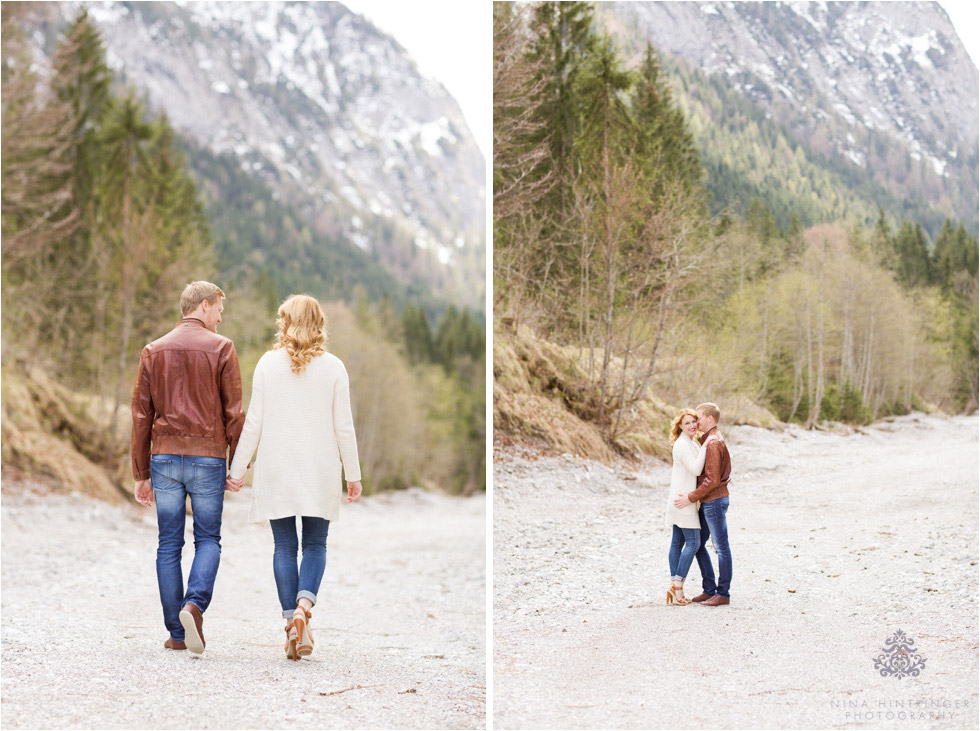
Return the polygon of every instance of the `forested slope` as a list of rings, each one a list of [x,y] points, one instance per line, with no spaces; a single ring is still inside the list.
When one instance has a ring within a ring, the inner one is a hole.
[[[732,152],[747,155],[745,167],[766,176],[744,209],[718,205],[711,191],[711,158],[699,151],[693,125],[654,48],[647,46],[635,66],[625,62],[619,39],[600,30],[589,3],[541,3],[522,7],[495,5],[494,170],[495,383],[495,426],[498,436],[564,444],[560,434],[539,434],[515,408],[513,394],[528,390],[589,426],[610,449],[640,451],[664,436],[672,410],[707,400],[718,401],[727,420],[771,424],[774,418],[815,426],[828,419],[859,423],[916,408],[974,411],[977,404],[977,239],[962,222],[945,219],[933,241],[920,220],[906,218],[893,225],[884,211],[864,206],[862,216],[851,215],[845,201],[859,200],[841,177],[815,175],[806,195],[779,181],[807,174],[746,138]],[[564,363],[530,358],[548,371],[520,373],[512,354],[543,349],[542,340],[564,355]],[[830,206],[818,211],[805,209],[807,195]],[[734,103],[726,114],[735,117],[746,110]],[[721,94],[721,107],[735,101]]]
[[[619,2],[597,5],[597,22],[616,37],[629,64],[638,64],[651,37],[668,45],[657,49],[702,157],[714,212],[726,208],[744,215],[756,196],[767,203],[780,226],[788,228],[795,213],[803,226],[846,220],[872,227],[881,208],[894,227],[906,218],[919,223],[935,238],[946,218],[961,220],[972,235],[977,236],[978,144],[976,125],[964,121],[976,114],[976,71],[941,10],[924,3],[864,6],[833,4],[805,9],[782,2],[694,5],[667,10],[667,6]],[[938,23],[915,28],[916,38],[906,36],[909,24]],[[856,89],[869,89],[868,98],[855,99]],[[668,34],[662,21],[671,17],[673,35]]]

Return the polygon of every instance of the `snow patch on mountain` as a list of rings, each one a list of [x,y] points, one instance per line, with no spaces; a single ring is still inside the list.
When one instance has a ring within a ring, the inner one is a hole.
[[[110,66],[145,93],[153,107],[164,110],[175,127],[217,153],[234,153],[245,168],[261,175],[278,194],[316,215],[316,208],[346,201],[346,235],[356,246],[371,250],[372,244],[363,227],[364,220],[381,218],[435,250],[442,265],[456,266],[457,239],[484,248],[485,163],[458,106],[441,85],[422,75],[400,44],[339,3],[181,1],[174,3],[62,2],[62,16],[69,19],[82,4],[103,31]],[[482,285],[482,269],[471,274]]]
[[[830,119],[822,109],[832,110],[847,127],[870,129],[903,142],[942,176],[961,154],[976,149],[980,116],[977,93],[978,73],[943,9],[935,2],[781,2],[763,3],[615,2],[615,13],[661,50],[678,56],[709,74],[724,74],[731,78],[756,77],[771,87],[773,97],[798,102],[816,97],[821,103],[810,107],[814,119]],[[857,165],[863,164],[865,151],[847,142],[846,133],[838,136],[839,152]],[[737,89],[770,106],[773,100],[755,83],[736,83]]]

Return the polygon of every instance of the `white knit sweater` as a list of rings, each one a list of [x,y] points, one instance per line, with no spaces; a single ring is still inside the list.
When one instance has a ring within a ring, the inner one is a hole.
[[[289,516],[313,516],[331,520],[338,519],[342,500],[341,459],[347,481],[361,480],[355,434],[350,402],[348,374],[342,362],[334,355],[327,353],[313,358],[301,374],[291,373],[289,356],[285,349],[267,351],[260,359],[253,374],[252,395],[243,429],[229,473],[235,480],[243,477],[257,445],[258,453],[254,465],[249,523],[256,523]]]
[[[700,446],[682,431],[673,445],[673,463],[670,488],[668,492],[665,520],[668,528],[673,525],[683,528],[700,528],[699,503],[696,502],[681,509],[676,508],[672,502],[679,496],[686,496],[696,488],[696,480],[703,470],[706,454],[706,445]]]

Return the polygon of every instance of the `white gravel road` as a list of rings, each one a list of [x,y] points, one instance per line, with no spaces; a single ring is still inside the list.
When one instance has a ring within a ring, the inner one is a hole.
[[[665,607],[668,535],[662,521],[670,468],[658,461],[608,467],[569,456],[545,458],[515,447],[498,449],[494,461],[494,728],[978,728],[978,418],[912,414],[845,435],[793,429],[780,433],[745,427],[725,428],[733,463],[729,526],[734,565],[730,607]],[[912,638],[926,666],[918,677],[881,676],[873,666],[888,640],[899,628]],[[695,562],[687,581],[688,597],[700,592],[700,575]]]
[[[152,509],[116,507],[78,496],[43,495],[22,484],[4,485],[2,504],[2,712],[4,728],[480,728],[486,727],[485,668],[485,497],[455,498],[416,490],[369,497],[343,509],[342,519],[332,524],[328,541],[328,565],[311,626],[317,645],[312,657],[295,663],[284,658],[281,614],[272,575],[272,539],[268,527],[247,526],[248,489],[227,499],[224,512],[221,565],[204,627],[207,648],[202,656],[162,649],[165,637],[155,575],[156,524]],[[189,519],[183,572],[188,572],[193,544]]]

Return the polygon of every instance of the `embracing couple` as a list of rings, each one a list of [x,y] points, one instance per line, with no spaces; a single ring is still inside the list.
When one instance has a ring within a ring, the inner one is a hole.
[[[728,487],[731,470],[731,462],[726,443],[716,428],[721,414],[715,403],[700,404],[696,410],[682,409],[672,422],[670,437],[673,444],[673,465],[666,509],[666,524],[673,533],[668,557],[672,583],[667,593],[667,604],[685,605],[694,602],[709,606],[729,605],[730,601],[730,586],[732,575],[732,562],[726,516],[729,503]],[[695,556],[702,576],[702,593],[691,599],[684,597],[683,584]],[[718,558],[718,583],[705,545],[710,536]],[[700,431],[700,443],[696,440]]]
[[[241,373],[233,342],[215,332],[222,319],[224,293],[217,285],[204,281],[188,284],[180,298],[181,319],[171,331],[142,350],[132,403],[132,458],[136,500],[147,507],[156,502],[159,533],[156,568],[165,626],[170,636],[163,647],[202,653],[205,647],[202,619],[210,604],[220,556],[220,534],[224,493],[240,491],[253,453],[258,449],[252,483],[249,523],[270,523],[274,540],[273,570],[285,624],[285,653],[292,661],[312,653],[311,613],[326,565],[326,540],[330,521],[338,519],[342,497],[341,464],[347,480],[348,503],[361,495],[359,463],[350,400],[348,375],[342,362],[326,350],[326,317],[316,298],[292,295],[278,309],[276,345],[262,356],[254,371],[248,415],[243,414]],[[195,551],[185,590],[181,565],[188,495],[192,506]],[[302,523],[302,562],[298,565],[297,517]]]

